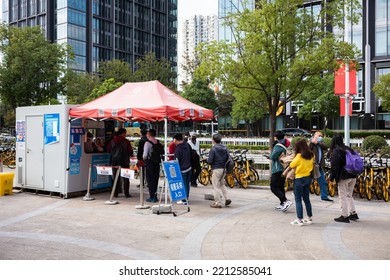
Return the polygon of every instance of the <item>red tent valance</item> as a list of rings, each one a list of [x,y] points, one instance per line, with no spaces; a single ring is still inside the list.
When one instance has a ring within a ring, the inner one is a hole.
[[[161,121],[166,118],[171,121],[202,120],[211,120],[213,117],[213,111],[202,107],[191,102],[180,96],[166,87],[158,81],[150,81],[148,82],[126,83],[117,89],[88,103],[70,109],[70,117],[74,118],[111,119],[141,121]]]

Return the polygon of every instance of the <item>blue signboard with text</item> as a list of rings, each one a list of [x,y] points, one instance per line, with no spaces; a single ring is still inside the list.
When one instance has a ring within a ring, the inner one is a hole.
[[[46,145],[55,143],[59,142],[60,138],[60,118],[59,114],[45,114],[44,117],[44,144]]]
[[[187,199],[187,196],[180,169],[178,161],[165,161],[167,162],[163,162],[163,166],[165,175],[167,180],[171,198],[172,201],[177,201],[185,199]]]

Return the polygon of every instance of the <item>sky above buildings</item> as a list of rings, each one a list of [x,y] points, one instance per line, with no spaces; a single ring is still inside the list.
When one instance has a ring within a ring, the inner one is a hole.
[[[177,43],[178,53],[178,67],[180,70],[180,65],[182,62],[182,24],[183,20],[188,19],[195,15],[218,15],[218,0],[178,0],[178,39]],[[181,78],[179,75],[178,79],[179,85],[181,81]],[[178,73],[180,76],[181,72],[179,69]]]
[[[204,15],[217,14],[218,10],[218,0],[178,0],[178,15],[179,21],[190,17],[194,15]]]

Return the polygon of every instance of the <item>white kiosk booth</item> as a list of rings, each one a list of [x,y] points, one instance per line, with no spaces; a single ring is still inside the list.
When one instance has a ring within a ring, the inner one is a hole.
[[[89,153],[87,147],[91,147],[90,140],[99,138],[103,142],[114,129],[112,123],[80,119],[70,122],[69,117],[69,109],[76,105],[49,105],[43,106],[20,107],[16,109],[16,134],[17,138],[16,147],[16,187],[43,193],[57,195],[65,198],[73,193],[86,192],[88,183],[89,165],[109,165],[110,155],[101,150],[91,150]],[[91,189],[106,188],[113,186],[111,176],[98,176],[94,167],[91,177]],[[97,134],[92,135],[91,130]]]

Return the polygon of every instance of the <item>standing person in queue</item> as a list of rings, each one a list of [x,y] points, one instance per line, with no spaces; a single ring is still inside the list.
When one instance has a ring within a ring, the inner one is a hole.
[[[321,177],[317,178],[317,181],[320,186],[320,191],[321,199],[322,201],[333,202],[333,200],[328,197],[327,184],[327,183],[323,169],[325,165],[325,152],[326,154],[328,148],[324,142],[323,141],[323,136],[321,132],[322,131],[316,131],[310,141],[309,147],[314,154],[315,158],[314,161],[316,162],[314,163],[319,165],[320,176]]]
[[[330,150],[331,162],[331,171],[330,180],[336,180],[338,187],[338,192],[340,200],[341,212],[341,216],[333,219],[337,222],[349,223],[351,220],[355,221],[359,219],[359,218],[356,212],[355,205],[353,197],[353,192],[356,181],[356,175],[349,173],[345,170],[346,160],[346,152],[347,150],[355,155],[355,151],[348,147],[343,143],[343,139],[341,135],[335,135],[332,139]]]
[[[273,194],[279,199],[280,203],[275,209],[276,210],[287,211],[292,204],[292,202],[286,198],[285,191],[285,179],[282,175],[284,169],[279,159],[280,155],[286,152],[287,149],[285,135],[282,131],[276,131],[274,134],[274,138],[275,142],[272,151],[270,155],[270,159],[272,160],[271,167],[271,174],[270,187]]]
[[[176,147],[174,154],[176,159],[178,160],[184,185],[186,190],[187,200],[178,201],[178,204],[183,204],[187,205],[189,198],[190,188],[191,170],[191,147],[185,141],[184,143],[183,135],[181,134],[177,134],[174,136]]]
[[[195,135],[192,135],[190,139],[190,141],[188,141],[188,143],[191,147],[192,149],[196,151],[196,152],[199,157],[196,161],[196,166],[193,167],[196,167],[192,169],[191,180],[191,186],[193,187],[197,187],[197,179],[200,173],[201,168],[200,163],[200,150],[199,143],[197,140]]]
[[[225,183],[224,177],[226,173],[225,167],[228,160],[229,155],[229,151],[225,145],[221,144],[222,138],[220,134],[214,134],[212,138],[212,142],[213,146],[210,150],[208,160],[208,164],[210,164],[212,168],[212,182],[214,197],[214,203],[209,206],[215,208],[222,208],[221,201],[221,193],[225,200],[225,206],[229,206],[231,204],[231,200],[228,195],[227,189]]]
[[[138,144],[137,151],[137,161],[138,159],[137,165],[139,168],[142,167],[143,177],[143,184],[145,187],[146,179],[146,174],[145,170],[146,170],[145,164],[143,158],[144,146],[147,140],[148,140],[146,136],[147,132],[147,130],[143,129],[141,131],[141,137]]]
[[[133,154],[133,150],[130,141],[126,139],[126,128],[120,128],[117,133],[115,133],[112,139],[107,147],[108,151],[111,155],[111,166],[120,166],[123,168],[129,168],[130,158]],[[114,195],[116,198],[121,190],[122,186],[123,181],[123,185],[125,197],[129,197],[131,196],[129,191],[130,185],[129,179],[120,177],[119,176]],[[117,168],[113,168],[113,175],[115,179]]]
[[[174,136],[171,142],[168,147],[168,153],[170,156],[169,155],[168,160],[173,160],[175,159],[174,155],[176,147],[176,143],[175,136]]]
[[[148,185],[150,197],[145,201],[150,202],[157,202],[157,192],[159,180],[160,172],[161,155],[165,154],[164,153],[164,149],[160,142],[155,138],[156,134],[156,129],[150,129],[147,133],[147,137],[148,139],[144,146],[143,158],[146,164],[146,177]]]
[[[294,146],[294,150],[296,155],[290,164],[290,168],[295,168],[294,193],[296,207],[297,219],[291,222],[292,225],[296,225],[301,226],[305,224],[312,224],[312,208],[310,200],[310,185],[312,181],[311,174],[313,167],[314,154],[310,149],[305,139],[301,139],[296,142]],[[307,219],[303,219],[303,213],[302,198],[304,200],[307,215]]]

